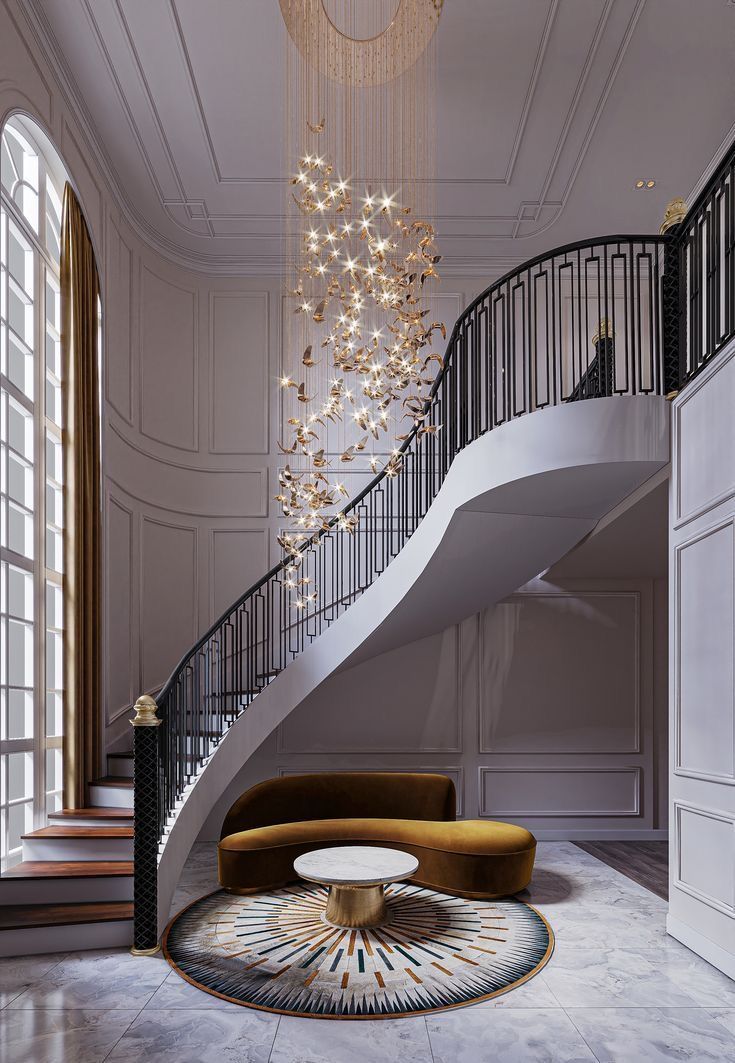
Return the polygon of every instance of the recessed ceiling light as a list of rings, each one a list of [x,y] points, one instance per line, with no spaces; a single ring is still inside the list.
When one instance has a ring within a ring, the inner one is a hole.
[[[655,180],[651,179],[638,179],[635,183],[635,189],[651,189],[655,187]]]

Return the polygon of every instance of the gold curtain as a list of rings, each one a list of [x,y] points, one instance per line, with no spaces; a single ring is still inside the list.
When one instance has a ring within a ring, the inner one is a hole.
[[[99,774],[101,723],[101,656],[100,652],[101,592],[100,422],[99,415],[98,324],[99,281],[92,242],[76,194],[67,182],[64,192],[61,249],[61,277],[65,501],[64,506],[64,621],[65,643],[64,666],[64,806],[72,809],[85,806],[87,783]]]

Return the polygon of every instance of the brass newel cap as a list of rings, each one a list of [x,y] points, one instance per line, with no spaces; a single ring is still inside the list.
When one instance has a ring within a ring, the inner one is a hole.
[[[681,223],[687,215],[687,206],[685,200],[681,197],[675,197],[669,203],[666,208],[663,221],[659,231],[661,235],[665,234],[670,228]]]
[[[155,727],[160,725],[162,721],[157,716],[157,704],[155,700],[148,695],[142,695],[136,702],[134,707],[136,715],[130,722],[133,727]]]
[[[607,318],[602,318],[599,323],[597,330],[590,339],[593,345],[597,344],[602,339],[614,339],[614,332],[611,320]]]

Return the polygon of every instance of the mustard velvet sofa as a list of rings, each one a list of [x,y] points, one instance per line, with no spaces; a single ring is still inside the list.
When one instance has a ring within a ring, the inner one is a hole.
[[[292,865],[297,857],[314,849],[349,844],[379,845],[404,850],[419,859],[419,869],[411,882],[467,898],[493,898],[515,894],[529,884],[537,845],[533,834],[516,825],[485,820],[457,821],[454,783],[444,775],[423,773],[331,772],[283,777],[265,781],[246,791],[231,807],[223,823],[218,850],[219,881],[224,889],[234,893],[249,893],[277,887],[297,879]]]

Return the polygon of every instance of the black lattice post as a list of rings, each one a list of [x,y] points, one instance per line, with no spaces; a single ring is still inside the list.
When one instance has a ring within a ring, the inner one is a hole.
[[[159,825],[158,821],[160,769],[159,746],[159,726],[162,721],[157,717],[157,704],[153,698],[143,694],[137,701],[135,707],[136,716],[131,722],[134,729],[134,924],[132,953],[139,956],[152,955],[159,951],[157,896],[157,859],[159,840]]]
[[[596,365],[595,397],[612,397],[615,383],[614,364],[614,333],[611,320],[603,317],[599,323],[597,330],[590,339],[595,350],[595,358],[592,365]],[[593,397],[589,392],[587,397]]]
[[[668,234],[671,238],[664,248],[664,258],[661,294],[664,394],[669,398],[673,398],[678,392],[683,375],[681,360],[685,351],[681,350],[680,333],[680,315],[681,311],[680,292],[680,244],[675,238],[687,213],[686,203],[682,198],[678,197],[671,200],[666,209],[663,223],[660,228],[660,235]]]

